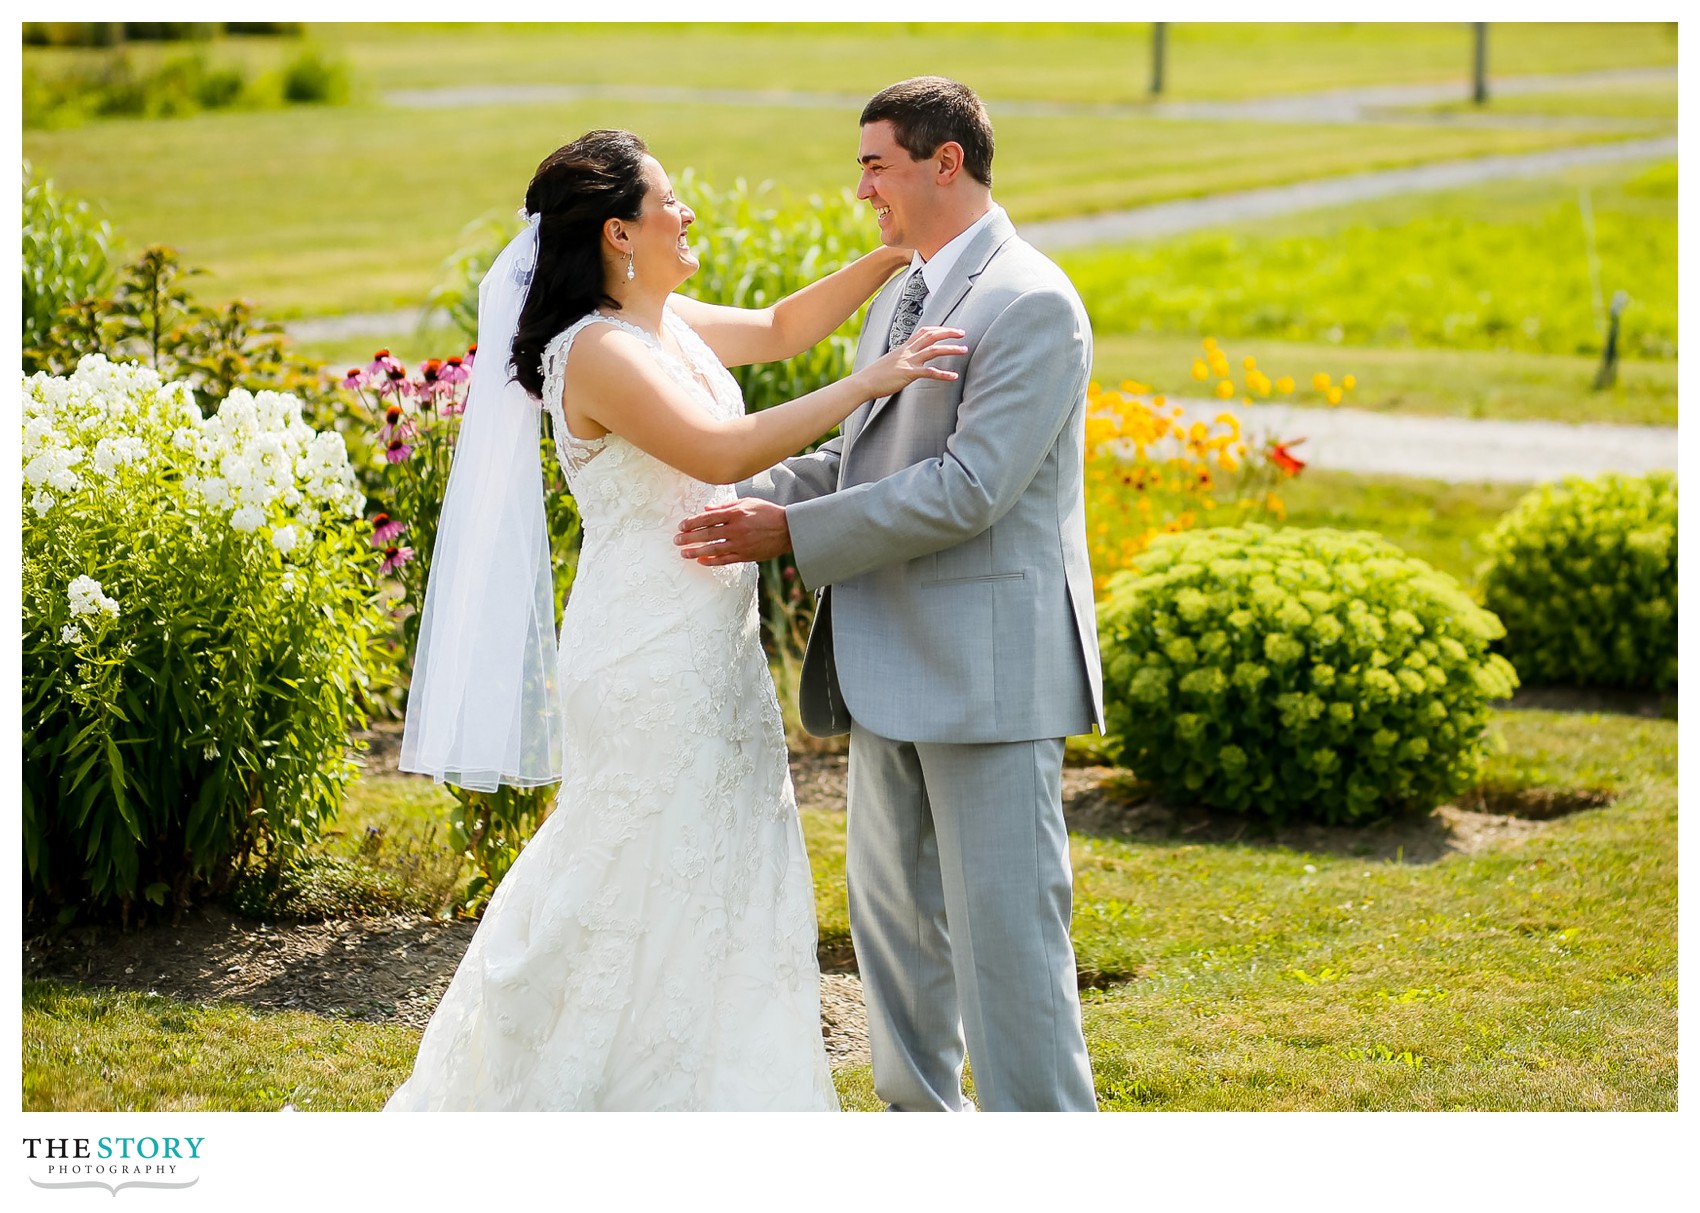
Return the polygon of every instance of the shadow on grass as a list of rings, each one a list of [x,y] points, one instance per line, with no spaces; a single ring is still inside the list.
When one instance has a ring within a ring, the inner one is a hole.
[[[1480,784],[1453,803],[1407,816],[1390,816],[1361,824],[1276,823],[1213,807],[1168,803],[1150,786],[1122,773],[1103,769],[1103,776],[1065,799],[1065,815],[1070,833],[1116,840],[1181,845],[1201,843],[1250,846],[1422,865],[1432,864],[1455,854],[1470,854],[1538,832],[1545,823],[1571,813],[1604,807],[1614,797],[1602,789]]]
[[[1677,693],[1611,688],[1582,688],[1567,686],[1526,686],[1519,689],[1510,700],[1495,702],[1495,707],[1512,710],[1543,710],[1583,714],[1599,713],[1671,720],[1678,720]]]

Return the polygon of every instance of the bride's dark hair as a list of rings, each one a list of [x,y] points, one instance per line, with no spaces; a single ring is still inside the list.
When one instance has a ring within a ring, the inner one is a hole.
[[[541,398],[543,375],[541,361],[544,348],[552,338],[599,305],[618,310],[619,304],[605,293],[601,227],[610,218],[637,220],[647,187],[643,172],[647,146],[636,135],[620,130],[593,130],[553,152],[540,164],[525,194],[525,212],[539,216],[537,262],[512,344],[513,377],[533,396]]]

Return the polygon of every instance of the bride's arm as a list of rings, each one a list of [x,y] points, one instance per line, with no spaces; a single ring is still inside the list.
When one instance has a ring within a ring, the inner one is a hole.
[[[658,365],[649,347],[632,335],[606,325],[594,325],[580,334],[568,354],[563,397],[574,402],[573,418],[618,435],[690,477],[709,483],[733,484],[775,464],[841,423],[862,402],[895,392],[918,378],[955,379],[958,373],[926,365],[929,359],[967,353],[967,347],[953,342],[964,334],[960,329],[922,328],[911,340],[864,369],[795,400],[752,414],[725,420],[707,413]]]
[[[709,304],[674,293],[668,303],[699,335],[725,366],[784,360],[811,347],[830,335],[898,270],[912,260],[911,252],[882,247],[766,308],[751,309]]]

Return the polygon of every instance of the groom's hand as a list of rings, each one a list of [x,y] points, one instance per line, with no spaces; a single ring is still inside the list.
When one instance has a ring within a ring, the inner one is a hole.
[[[766,560],[791,551],[791,540],[784,507],[761,499],[743,498],[726,505],[713,507],[682,522],[674,538],[682,556],[704,565],[718,565]]]

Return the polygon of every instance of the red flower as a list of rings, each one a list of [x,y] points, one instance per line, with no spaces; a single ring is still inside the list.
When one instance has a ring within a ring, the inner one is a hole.
[[[1300,438],[1284,443],[1276,442],[1271,444],[1269,451],[1270,459],[1288,476],[1296,476],[1307,464],[1291,455],[1290,448],[1305,442],[1306,438]]]

